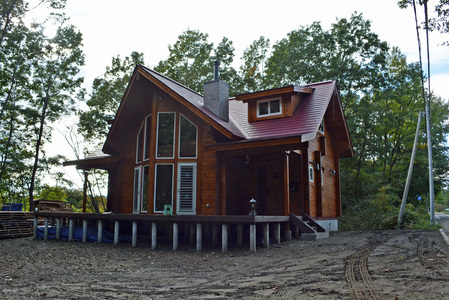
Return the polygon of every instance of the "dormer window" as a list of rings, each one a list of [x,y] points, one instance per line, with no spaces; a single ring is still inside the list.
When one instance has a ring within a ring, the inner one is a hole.
[[[259,118],[273,116],[282,115],[282,111],[281,98],[279,97],[280,98],[275,98],[266,100],[262,100],[257,102],[257,117]]]

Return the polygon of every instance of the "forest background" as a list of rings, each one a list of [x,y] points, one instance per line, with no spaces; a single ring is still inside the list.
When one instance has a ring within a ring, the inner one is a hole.
[[[408,62],[401,50],[383,41],[371,30],[371,22],[355,11],[350,18],[337,19],[328,30],[324,30],[320,22],[314,22],[287,33],[285,37],[274,43],[262,36],[254,41],[245,49],[237,67],[233,42],[225,36],[218,44],[210,43],[208,34],[192,29],[184,30],[173,45],[168,45],[168,57],[152,68],[202,94],[204,82],[211,81],[213,60],[221,62],[220,78],[231,86],[231,95],[295,84],[302,84],[326,80],[337,80],[354,150],[354,158],[341,160],[343,216],[342,221],[343,229],[380,229],[393,228],[396,221],[408,168],[419,114],[424,110],[424,98],[423,83],[426,79],[419,62]],[[66,0],[40,0],[35,7],[22,0],[7,0],[0,3],[0,105],[0,203],[20,202],[29,210],[35,199],[71,201],[75,210],[79,209],[83,192],[53,168],[68,159],[61,154],[55,156],[47,155],[46,146],[51,142],[56,121],[66,119],[64,128],[58,128],[78,159],[102,145],[108,129],[108,120],[113,119],[131,74],[136,64],[146,65],[144,53],[135,51],[124,57],[115,56],[102,75],[94,79],[89,92],[82,86],[83,78],[80,72],[85,60],[82,33],[72,25],[64,12]],[[449,166],[448,138],[449,103],[437,95],[431,93],[432,131],[436,209],[443,210],[449,206],[449,194],[447,190]],[[429,187],[425,122],[422,123],[414,169],[403,226],[417,227],[426,225]],[[103,212],[105,201],[104,188],[106,184],[104,174],[92,171],[89,175],[89,211]],[[436,16],[430,19],[429,29],[447,34],[449,30],[449,0],[440,0],[433,8]],[[38,6],[45,6],[49,13],[45,22],[26,23],[26,16]],[[405,0],[397,2],[400,7],[422,14],[423,9],[421,3]],[[49,27],[56,28],[50,37],[45,29]],[[418,23],[421,35],[424,24]]]

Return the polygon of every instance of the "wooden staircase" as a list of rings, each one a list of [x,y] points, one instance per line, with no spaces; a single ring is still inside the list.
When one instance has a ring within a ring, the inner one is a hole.
[[[13,238],[31,236],[33,235],[34,221],[34,217],[33,213],[29,212],[11,211],[0,211],[0,239],[9,238]]]
[[[329,233],[309,216],[304,214],[297,216],[290,212],[290,221],[293,225],[299,229],[300,238],[303,240],[315,240],[329,237]]]

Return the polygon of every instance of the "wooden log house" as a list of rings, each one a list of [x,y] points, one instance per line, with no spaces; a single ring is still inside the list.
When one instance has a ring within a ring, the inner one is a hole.
[[[353,157],[352,147],[336,81],[329,81],[299,86],[295,85],[239,95],[229,99],[228,85],[219,79],[217,63],[215,69],[215,80],[205,83],[204,96],[152,70],[140,65],[136,66],[101,152],[96,152],[81,160],[65,162],[65,166],[74,165],[80,169],[89,170],[93,168],[106,170],[109,176],[107,210],[114,214],[119,214],[154,217],[171,214],[172,221],[215,216],[225,223],[225,217],[249,216],[249,202],[253,197],[257,203],[256,210],[258,218],[272,216],[277,220],[288,220],[281,225],[287,233],[290,229],[289,219],[296,228],[302,228],[296,216],[304,216],[319,224],[327,231],[338,229],[338,218],[341,214],[339,158]]]

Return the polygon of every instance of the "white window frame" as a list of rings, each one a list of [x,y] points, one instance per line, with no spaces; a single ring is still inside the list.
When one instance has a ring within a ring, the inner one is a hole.
[[[145,117],[144,126],[144,135],[143,152],[143,161],[148,161],[151,155],[151,153],[149,153],[149,157],[147,158],[145,158],[146,153],[147,143],[150,144],[150,140],[147,141],[147,124],[151,115],[150,113],[149,115]],[[148,146],[150,146],[149,144]]]
[[[133,204],[132,211],[133,209],[133,214],[139,214],[140,212],[141,193],[142,175],[142,166],[138,166],[134,168],[134,172],[133,183],[134,183],[133,188]]]
[[[257,101],[257,117],[260,118],[272,116],[277,116],[282,115],[282,98],[280,97],[275,97],[277,98],[273,98]],[[280,111],[276,113],[271,113],[270,110],[270,102],[272,102],[273,101],[279,101],[280,109]],[[268,103],[268,110],[269,110],[268,114],[265,114],[261,115],[259,109],[259,105],[262,103]]]
[[[140,204],[140,211],[142,212],[146,212],[148,211],[148,207],[150,195],[149,194],[147,194],[147,197],[148,197],[147,202],[147,208],[145,211],[143,208],[143,197],[144,189],[143,191],[144,181],[144,169],[147,168],[148,168],[148,177],[150,170],[149,165],[142,165],[144,166],[139,166],[141,167],[140,184],[140,196],[139,200]],[[149,185],[150,183],[148,180],[148,184],[147,188],[148,189]],[[149,178],[147,179],[149,180]],[[148,193],[148,190],[147,191],[147,192]]]
[[[191,162],[184,162],[182,163],[178,163],[177,168],[177,210],[176,210],[178,215],[196,215],[196,209],[197,175],[197,163]],[[182,166],[192,166],[193,168],[192,189],[192,210],[187,211],[183,210],[180,209],[181,200],[180,198],[182,193],[181,190],[181,172]]]
[[[178,157],[184,159],[197,159],[198,153],[198,126],[191,121],[191,120],[181,113],[179,117],[179,124],[178,143]],[[180,152],[181,148],[181,130],[182,132],[181,123],[181,117],[183,117],[191,123],[196,129],[196,143],[195,156],[193,157],[182,157]]]
[[[163,210],[156,210],[156,199],[157,185],[156,187],[157,181],[157,167],[160,165],[171,165],[172,167],[172,180],[171,192],[172,190],[170,204],[172,207],[173,210],[173,197],[174,189],[173,191],[174,185],[174,174],[175,164],[171,163],[156,163],[155,166],[154,171],[155,173],[153,185],[154,185],[154,189],[153,200],[154,198],[153,205],[153,212],[158,213],[163,213]]]
[[[142,130],[144,130],[144,126],[145,122],[143,121],[141,124],[140,128],[137,134],[136,141],[136,164],[139,163],[141,163],[144,156],[144,146],[142,150],[141,148],[142,153],[142,157],[140,159],[139,156],[139,137]],[[145,132],[143,138],[145,139]],[[144,141],[141,142],[143,142],[142,145],[144,144]]]
[[[309,174],[308,172],[309,176],[309,182],[312,182],[313,184],[314,180],[314,167],[309,165]]]
[[[156,158],[159,159],[173,159],[175,154],[175,148],[176,140],[175,142],[176,136],[176,112],[158,112],[157,128],[156,141]],[[158,156],[158,152],[159,144],[158,145],[159,139],[158,140],[159,134],[159,115],[165,113],[169,113],[174,114],[173,129],[174,127],[173,134],[173,147],[172,156],[168,157],[162,157]]]

